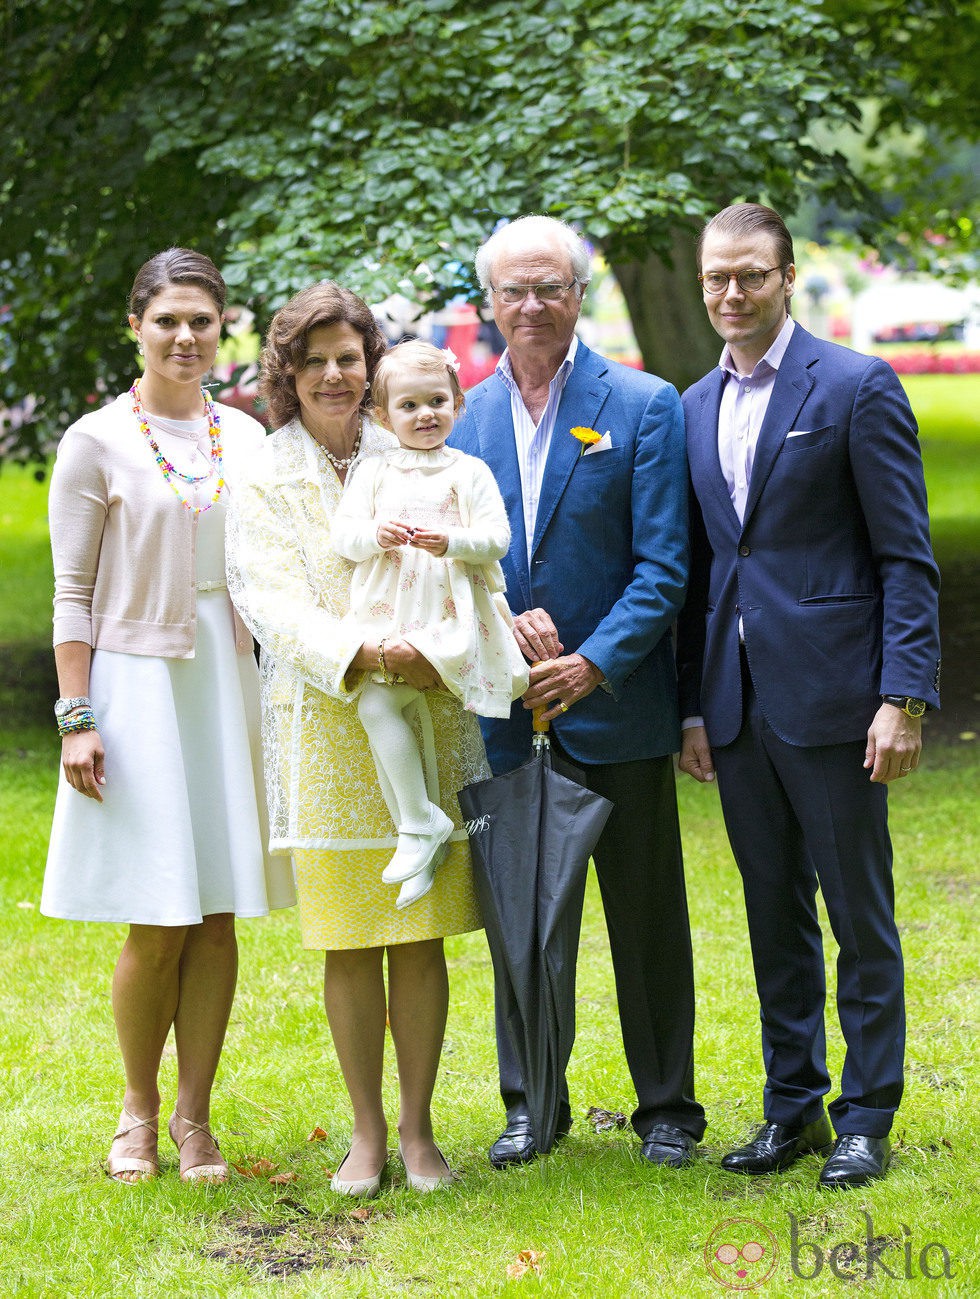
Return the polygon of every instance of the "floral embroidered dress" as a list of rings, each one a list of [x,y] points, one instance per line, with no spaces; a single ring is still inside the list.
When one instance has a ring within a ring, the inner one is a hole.
[[[332,551],[329,529],[343,490],[336,473],[297,418],[269,437],[231,503],[227,537],[228,583],[237,607],[262,646],[262,725],[273,853],[293,853],[304,948],[338,950],[419,941],[480,928],[481,920],[472,885],[468,843],[456,797],[459,788],[490,775],[477,720],[446,692],[426,692],[432,735],[418,737],[432,760],[428,774],[440,804],[457,826],[431,892],[411,907],[397,911],[394,891],[378,889],[377,879],[396,846],[396,833],[383,798],[366,738],[353,703],[366,674],[348,668],[364,638],[347,619],[353,565]],[[391,435],[365,421],[358,464],[393,445]]]
[[[482,461],[454,449],[420,450],[398,447],[362,463],[352,477],[333,522],[333,544],[341,555],[358,562],[352,579],[349,623],[357,629],[359,640],[399,635],[414,646],[438,671],[447,689],[470,711],[490,717],[509,717],[512,701],[526,690],[529,672],[513,636],[511,615],[503,597],[504,581],[499,561],[507,552],[510,534],[504,505],[490,470]],[[384,550],[375,537],[380,523],[392,520],[448,534],[447,554],[439,557],[410,545]]]

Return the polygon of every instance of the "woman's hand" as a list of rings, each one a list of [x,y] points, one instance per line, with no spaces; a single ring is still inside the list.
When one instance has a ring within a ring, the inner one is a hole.
[[[405,640],[385,640],[384,650],[385,662],[390,673],[401,678],[416,690],[441,689],[443,684],[437,672],[423,655]]]
[[[86,730],[71,733],[65,736],[62,743],[62,764],[68,783],[81,794],[100,802],[104,801],[99,787],[105,785],[104,764],[104,750],[98,730]]]

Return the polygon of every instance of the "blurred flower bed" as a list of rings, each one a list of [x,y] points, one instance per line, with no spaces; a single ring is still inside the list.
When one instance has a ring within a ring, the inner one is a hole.
[[[959,374],[980,373],[980,351],[962,351],[955,353],[942,352],[931,349],[917,349],[897,353],[879,352],[898,374],[908,375],[933,373],[940,374]]]

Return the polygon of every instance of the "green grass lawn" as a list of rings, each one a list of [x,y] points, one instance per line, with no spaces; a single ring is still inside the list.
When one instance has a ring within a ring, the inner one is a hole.
[[[0,843],[0,1070],[0,1294],[49,1297],[318,1296],[557,1294],[592,1296],[722,1295],[728,1291],[705,1269],[705,1242],[758,1240],[778,1254],[773,1275],[756,1292],[768,1296],[908,1295],[973,1296],[980,1293],[976,1106],[978,991],[976,920],[980,754],[973,746],[929,747],[919,774],[891,790],[898,915],[906,954],[909,1012],[907,1090],[896,1128],[897,1163],[887,1179],[858,1193],[833,1195],[816,1189],[817,1159],[805,1159],[777,1178],[744,1180],[720,1171],[719,1156],[762,1116],[759,1028],[739,882],[725,838],[715,788],[679,782],[698,986],[697,1079],[710,1123],[699,1161],[679,1172],[646,1167],[630,1130],[595,1131],[585,1117],[590,1106],[629,1113],[633,1103],[619,1035],[607,941],[594,879],[587,897],[579,966],[578,1035],[569,1076],[575,1124],[555,1156],[523,1171],[494,1174],[484,1154],[501,1126],[495,1076],[490,966],[481,934],[448,940],[453,1001],[435,1108],[439,1140],[460,1179],[452,1191],[424,1198],[407,1191],[397,1164],[385,1193],[360,1217],[330,1193],[326,1179],[346,1150],[350,1122],[345,1095],[320,1006],[321,958],[301,950],[294,913],[241,923],[241,981],[215,1094],[214,1123],[229,1159],[246,1167],[262,1159],[297,1178],[284,1184],[239,1176],[222,1188],[186,1188],[176,1177],[176,1151],[161,1144],[165,1176],[133,1189],[112,1183],[100,1169],[119,1110],[122,1082],[109,1005],[109,977],[124,929],[50,921],[37,908],[59,754],[45,691],[10,674],[0,681]],[[924,376],[907,382],[921,420],[938,552],[977,551],[980,378]],[[47,642],[51,592],[43,518],[44,489],[9,467],[0,474],[0,640],[32,664]],[[525,1249],[541,1253],[541,1273],[510,1281],[506,1270]],[[842,1050],[832,1008],[827,1021],[832,1072],[839,1072]],[[175,1089],[175,1062],[168,1049],[163,1068],[164,1116]],[[393,1058],[386,1074],[393,1114],[396,1080]],[[868,1231],[882,1251],[880,1263],[868,1259]],[[305,1140],[316,1125],[328,1133],[325,1142]]]

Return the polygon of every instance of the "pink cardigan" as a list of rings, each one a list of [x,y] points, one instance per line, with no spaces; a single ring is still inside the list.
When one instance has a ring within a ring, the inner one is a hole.
[[[49,501],[49,522],[55,574],[54,645],[79,640],[95,648],[169,658],[193,658],[196,628],[196,557],[197,519],[181,505],[159,469],[135,419],[128,393],[105,407],[87,414],[68,428],[62,439],[52,474]],[[266,432],[256,420],[232,407],[215,404],[220,417],[225,489],[231,492],[246,462],[262,444]],[[252,637],[235,613],[236,647],[241,654],[252,650]]]

